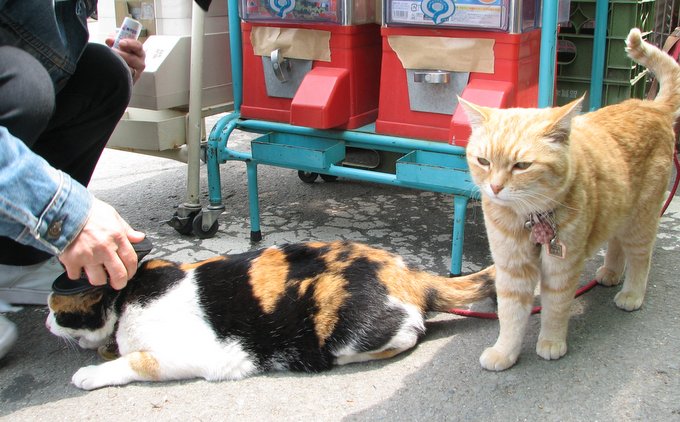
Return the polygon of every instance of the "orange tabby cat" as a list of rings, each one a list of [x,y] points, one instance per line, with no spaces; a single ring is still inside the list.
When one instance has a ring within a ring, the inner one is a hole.
[[[596,278],[600,284],[611,286],[619,283],[625,271],[625,281],[614,301],[619,308],[630,311],[640,308],[645,294],[652,250],[656,235],[663,198],[670,177],[674,143],[673,125],[680,106],[680,68],[671,57],[642,40],[640,31],[632,28],[627,39],[627,51],[630,57],[654,72],[662,87],[655,101],[630,100],[579,116],[583,98],[559,108],[498,110],[474,105],[461,100],[473,129],[467,148],[467,158],[472,176],[482,193],[482,206],[492,255],[496,265],[500,333],[495,345],[485,350],[480,358],[481,365],[488,370],[505,370],[517,361],[533,301],[535,286],[540,282],[542,307],[541,326],[536,348],[537,354],[548,360],[561,358],[567,351],[566,337],[571,304],[586,260],[608,241],[608,246],[603,266],[597,271]]]

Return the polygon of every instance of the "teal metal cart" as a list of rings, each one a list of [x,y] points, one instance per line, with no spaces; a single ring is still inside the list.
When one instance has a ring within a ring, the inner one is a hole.
[[[247,168],[251,240],[258,241],[262,239],[257,174],[257,165],[269,165],[335,177],[342,177],[390,185],[444,193],[453,195],[453,232],[450,273],[456,275],[461,274],[465,218],[468,201],[477,197],[477,190],[471,179],[466,162],[464,148],[443,143],[375,134],[371,125],[353,130],[322,130],[274,122],[241,118],[240,111],[242,100],[242,66],[240,21],[238,11],[238,0],[228,0],[231,59],[234,96],[234,112],[221,118],[210,132],[205,154],[208,175],[209,205],[199,210],[194,206],[180,205],[170,224],[180,233],[188,234],[192,232],[198,237],[207,238],[214,236],[218,229],[218,216],[225,211],[221,190],[220,165],[229,161],[243,161]],[[552,105],[557,19],[557,0],[546,0],[543,5],[542,20],[541,60],[539,84],[539,107]],[[349,148],[399,153],[403,156],[396,162],[396,172],[387,173],[341,165]],[[228,141],[235,128],[261,135],[251,141],[251,153],[241,152],[229,148]],[[598,13],[597,20],[606,19],[607,0],[598,0],[598,12],[604,3],[604,14]],[[593,77],[593,89],[598,84],[598,78]]]

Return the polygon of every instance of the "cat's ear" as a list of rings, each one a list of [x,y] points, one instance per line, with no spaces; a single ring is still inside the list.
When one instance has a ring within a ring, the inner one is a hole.
[[[489,109],[485,107],[479,106],[471,103],[458,96],[458,104],[463,107],[466,113],[469,122],[471,127],[474,128],[482,125],[489,117]]]
[[[549,127],[546,134],[546,137],[557,143],[566,143],[569,139],[571,129],[572,119],[578,115],[581,111],[585,95],[561,107],[554,109],[553,123]]]

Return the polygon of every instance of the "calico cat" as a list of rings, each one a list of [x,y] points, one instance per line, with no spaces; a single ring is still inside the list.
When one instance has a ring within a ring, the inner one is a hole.
[[[120,385],[135,381],[160,381],[202,377],[208,380],[236,380],[267,370],[285,370],[315,372],[330,369],[333,365],[389,358],[413,347],[425,331],[424,314],[429,311],[444,311],[493,296],[494,266],[472,275],[451,279],[408,268],[399,256],[361,244],[337,241],[329,243],[316,242],[287,245],[234,255],[219,256],[193,264],[180,264],[158,259],[144,262],[126,287],[119,291],[108,288],[92,288],[76,295],[52,294],[49,299],[50,312],[46,325],[53,334],[78,341],[83,348],[97,348],[115,338],[120,358],[78,370],[71,380],[77,387],[88,390],[110,385]]]
[[[654,101],[630,100],[580,116],[583,97],[559,108],[501,110],[478,106],[462,100],[472,128],[466,152],[471,175],[482,193],[482,207],[492,255],[496,268],[496,283],[500,332],[496,344],[485,350],[480,358],[481,365],[488,370],[503,370],[513,365],[518,358],[533,300],[535,286],[540,282],[542,307],[541,326],[536,348],[537,354],[548,360],[561,358],[567,351],[566,337],[571,303],[586,261],[607,241],[608,246],[603,266],[596,272],[596,281],[607,286],[619,284],[625,271],[624,287],[613,299],[619,308],[630,311],[640,308],[645,294],[652,251],[658,226],[661,207],[670,175],[674,146],[673,126],[680,108],[680,68],[672,58],[642,39],[640,31],[632,28],[626,40],[628,56],[652,71],[660,82],[661,89]]]

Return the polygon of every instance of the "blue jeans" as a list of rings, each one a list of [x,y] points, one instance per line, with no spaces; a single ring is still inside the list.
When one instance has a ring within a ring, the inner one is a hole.
[[[10,46],[0,46],[0,126],[6,127],[12,135],[20,139],[36,153],[48,161],[50,165],[65,172],[84,186],[88,184],[98,160],[110,136],[126,108],[131,94],[131,79],[128,67],[118,55],[106,46],[98,44],[87,44],[73,72],[61,89],[56,93],[53,79],[41,62],[22,49]],[[18,243],[6,237],[0,237],[0,264],[11,265],[30,265],[46,260],[51,254]]]
[[[17,47],[29,53],[39,61],[47,71],[53,81],[56,91],[60,90],[74,72],[78,61],[89,38],[87,27],[87,18],[96,8],[97,0],[0,0],[0,46],[12,46]]]

